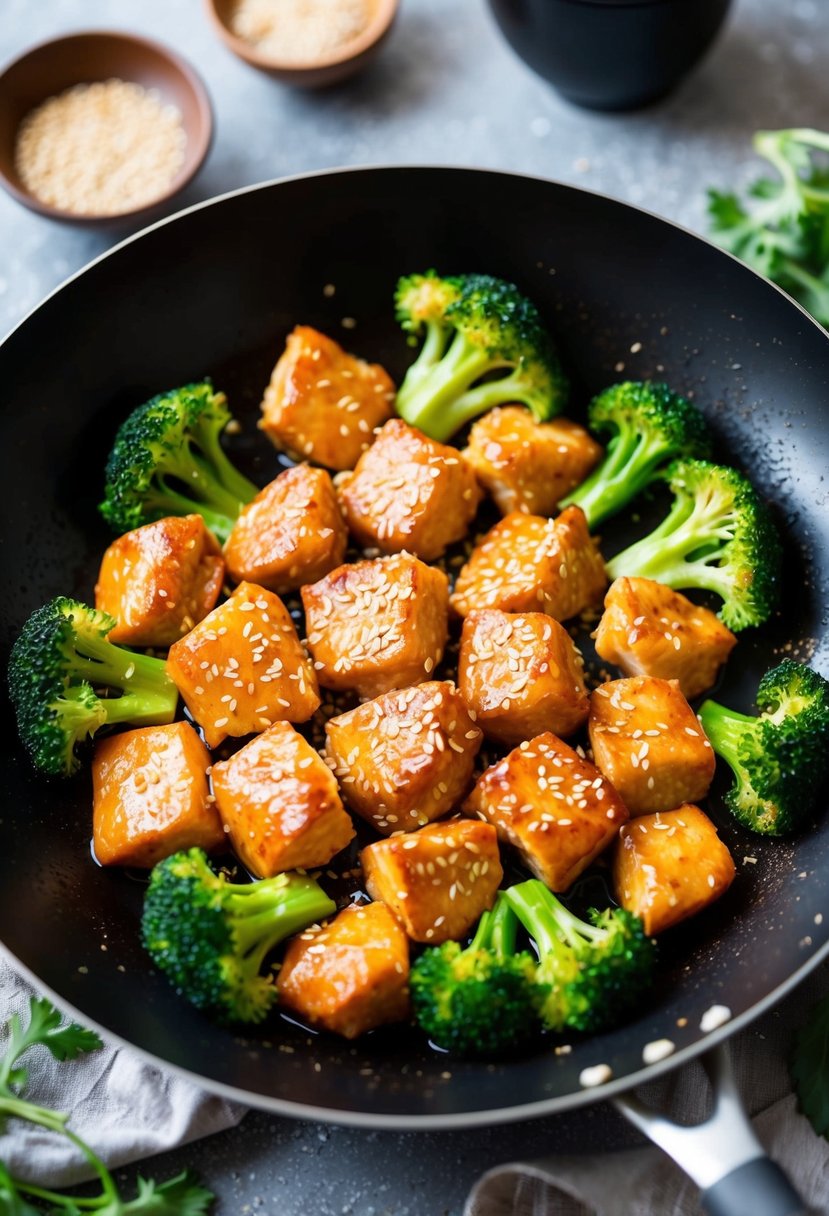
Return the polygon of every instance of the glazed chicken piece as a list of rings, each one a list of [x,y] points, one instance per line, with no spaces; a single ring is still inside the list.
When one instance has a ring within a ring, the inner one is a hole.
[[[354,690],[364,697],[373,697],[388,690],[411,685],[427,679],[441,659],[448,634],[448,580],[444,573],[406,554],[343,565],[318,582],[301,590],[306,619],[307,643],[322,687]]]
[[[583,512],[577,507],[568,507],[556,520],[514,512],[496,524],[475,548],[459,574],[450,602],[456,612],[463,617],[475,609],[498,608],[506,612],[543,612],[562,622],[599,605],[607,583],[604,565],[595,540],[590,537]]]
[[[287,338],[285,350],[275,366],[263,399],[260,427],[276,447],[296,457],[339,470],[351,469],[373,440],[375,429],[392,416],[395,385],[381,365],[368,363],[346,352],[334,340],[308,326],[297,326]]]
[[[290,614],[275,593],[243,581],[234,594],[169,650],[167,669],[195,720],[202,727],[207,746],[214,749],[226,738],[261,732],[277,721],[306,722],[320,705],[316,674],[298,636]]]
[[[449,682],[432,681],[403,690],[389,692],[327,722],[325,755],[339,781],[347,805],[384,835],[413,830],[444,815],[455,807],[470,787],[475,757],[482,743],[482,734],[473,721],[455,685]]]
[[[238,751],[229,760],[213,764],[212,783],[217,807],[235,853],[255,876],[261,878],[297,868],[310,869],[325,865],[354,838],[354,826],[341,801],[335,777],[311,745],[287,722],[278,722]]]
[[[548,422],[536,422],[528,409],[515,405],[490,410],[472,426],[463,454],[473,467],[480,483],[491,495],[503,515],[518,511],[528,514],[551,515],[556,511],[559,500],[583,481],[602,455],[602,449],[583,427],[565,418],[555,418]]]
[[[641,917],[647,934],[654,935],[695,914],[720,897],[729,887],[735,875],[735,866],[728,849],[718,836],[716,826],[697,806],[686,804],[672,811],[639,817],[622,828],[614,853],[613,876],[617,897],[623,907]]]
[[[302,464],[286,470],[260,492],[241,512],[224,548],[224,555],[229,574],[237,581],[250,581],[279,594],[284,594],[318,580],[343,562],[347,543],[347,533],[330,476],[325,470]]]
[[[483,773],[463,806],[463,812],[493,824],[501,841],[513,845],[530,871],[556,893],[567,890],[578,875],[613,841],[621,825],[627,821],[629,813],[615,790],[592,763],[548,731],[521,745]]]
[[[476,713],[476,720],[486,736],[506,745],[514,745],[548,730],[559,736],[572,734],[587,720],[589,703],[584,681],[582,659],[569,634],[557,621],[542,613],[511,614],[492,609],[471,612],[464,621],[459,658],[458,685],[465,704]]]
[[[634,677],[610,682],[598,687],[592,694],[588,727],[595,763],[614,786],[632,815],[672,810],[684,803],[704,798],[714,777],[715,755],[699,721],[683,695],[676,680],[664,680],[651,677]]]
[[[210,852],[224,847],[225,836],[221,821],[209,792],[207,772],[211,757],[193,727],[181,720],[168,725],[148,727],[113,735],[97,742],[92,763],[93,793],[93,845],[99,863],[150,869],[159,861],[181,850],[198,847]]]
[[[115,617],[117,623],[108,636],[111,641],[137,647],[167,647],[184,635],[209,613],[216,603],[223,585],[225,566],[218,543],[200,515],[164,518],[126,533],[113,542],[104,553],[95,589],[95,607]]]
[[[605,598],[605,610],[595,635],[596,649],[600,657],[620,668],[628,676],[644,675],[677,680],[685,697],[690,700],[707,691],[714,684],[719,670],[738,640],[711,610],[696,605],[683,595],[653,580],[637,577],[620,577],[613,582]]]
[[[399,419],[392,419],[383,426],[371,448],[362,455],[354,471],[337,478],[337,490],[350,531],[361,545],[376,548],[385,553],[408,551],[429,562],[442,555],[448,545],[464,538],[482,496],[472,467],[457,449],[438,443]]]
[[[279,1005],[310,1024],[352,1039],[380,1025],[404,1020],[408,1014],[409,942],[401,926],[383,903],[373,903],[365,906],[349,905],[325,926],[308,928],[289,942],[277,981]]]
[[[416,941],[435,944],[464,937],[484,911],[492,907],[503,875],[495,829],[488,824],[471,820],[453,819],[445,823],[433,824],[414,833],[398,835],[369,845],[360,853],[366,887],[371,896],[386,903],[400,920],[410,938]]]

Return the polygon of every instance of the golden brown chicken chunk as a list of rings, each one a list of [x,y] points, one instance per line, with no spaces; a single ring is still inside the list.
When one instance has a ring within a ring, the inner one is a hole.
[[[224,846],[225,836],[219,815],[209,793],[207,772],[211,757],[195,731],[187,722],[130,730],[101,740],[96,744],[92,765],[93,791],[93,843],[96,859],[103,865],[119,865],[150,869],[162,859],[184,848],[199,847],[209,852]]]
[[[321,704],[313,664],[303,649],[288,611],[274,593],[249,583],[240,583],[233,595],[169,650],[167,669],[197,723],[202,727],[208,747],[215,748],[228,736],[238,737],[262,731],[277,721],[306,722]]]
[[[453,683],[433,681],[403,690],[389,692],[327,722],[326,756],[339,780],[345,802],[384,835],[412,830],[446,814],[459,802],[470,785],[475,757],[483,739]]]
[[[594,765],[555,736],[547,732],[519,746],[483,773],[463,807],[463,813],[479,817],[494,825],[501,840],[514,846],[531,872],[555,892],[565,891],[594,858],[610,844],[629,815],[616,791]]]
[[[614,854],[613,875],[617,897],[623,907],[641,917],[647,934],[657,934],[699,911],[720,897],[729,887],[735,875],[735,866],[728,849],[718,836],[716,826],[697,806],[685,804],[672,811],[642,816],[622,827]]]
[[[736,643],[736,637],[710,610],[693,604],[687,597],[655,581],[637,577],[620,577],[613,582],[605,598],[605,609],[595,636],[597,653],[629,676],[644,675],[677,680],[685,697],[690,700],[708,690],[714,683],[719,669]]]
[[[218,543],[199,515],[163,518],[122,535],[109,546],[103,557],[95,589],[95,607],[115,617],[117,623],[108,636],[111,641],[138,647],[167,647],[184,635],[214,607],[222,588],[225,566]]]
[[[416,941],[434,944],[463,937],[486,910],[492,907],[503,875],[495,829],[479,821],[454,819],[444,823],[433,824],[414,833],[400,835],[371,844],[360,853],[366,887],[371,896],[386,903],[400,920],[409,936]]]
[[[450,603],[458,615],[465,616],[474,609],[497,608],[507,612],[540,611],[563,621],[599,605],[607,583],[604,565],[595,540],[590,537],[583,512],[577,507],[568,507],[556,520],[514,512],[495,525],[476,547],[459,575]]]
[[[308,326],[297,326],[288,337],[285,350],[275,366],[263,399],[260,427],[277,447],[300,459],[306,458],[330,468],[341,470],[353,468],[360,456],[371,444],[375,430],[391,416],[396,387],[383,368],[346,353],[334,340]]]
[[[361,457],[353,472],[338,478],[337,489],[349,529],[360,544],[377,548],[383,553],[395,553],[406,550],[428,561],[441,556],[448,545],[464,537],[482,496],[473,469],[457,449],[438,443],[399,419],[392,419],[382,427],[373,445]]]
[[[352,1039],[380,1025],[404,1020],[408,1014],[409,942],[401,926],[383,903],[373,903],[365,906],[349,905],[325,926],[307,929],[289,942],[277,981],[279,1005],[310,1024]]]
[[[698,720],[682,693],[676,680],[665,680],[649,677],[635,677],[610,682],[598,687],[592,694],[588,726],[595,763],[613,784],[632,815],[671,810],[686,802],[695,801],[706,796],[714,775],[715,756]]]
[[[542,613],[511,614],[492,609],[474,611],[467,616],[463,626],[459,660],[458,683],[461,694],[468,707],[475,712],[477,722],[487,736],[506,745],[514,745],[548,730],[559,736],[571,734],[587,721],[589,702],[584,682],[582,659],[569,634],[557,621]]]
[[[310,744],[287,722],[278,722],[238,751],[229,760],[213,764],[212,781],[216,804],[236,854],[256,877],[269,877],[287,870],[325,866],[355,835],[353,822],[343,807],[334,775]]]
[[[406,554],[343,565],[317,583],[302,589],[308,645],[322,687],[355,690],[363,697],[372,697],[391,689],[411,685],[427,678],[441,660],[448,633],[448,580],[444,573]]]
[[[559,500],[582,482],[602,455],[602,449],[583,427],[565,418],[557,418],[547,422],[536,422],[528,409],[517,405],[492,409],[476,422],[470,430],[468,444],[463,453],[472,465],[480,483],[492,495],[503,516],[516,511],[538,515],[551,515],[556,511]]]
[[[318,580],[343,562],[347,543],[347,533],[330,476],[325,470],[302,464],[286,470],[260,492],[241,512],[224,548],[224,555],[230,575],[237,581],[250,581],[282,595]]]

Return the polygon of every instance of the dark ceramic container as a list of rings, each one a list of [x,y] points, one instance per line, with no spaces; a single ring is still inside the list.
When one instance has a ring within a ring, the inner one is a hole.
[[[577,105],[604,110],[635,109],[649,104],[668,94],[700,60],[719,32],[732,0],[488,0],[494,16],[508,42],[527,64],[552,84],[566,98]]]

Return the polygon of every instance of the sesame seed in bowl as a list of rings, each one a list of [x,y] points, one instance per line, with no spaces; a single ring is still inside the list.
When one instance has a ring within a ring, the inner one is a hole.
[[[228,48],[242,60],[284,82],[298,87],[319,88],[338,83],[355,74],[371,61],[390,32],[397,12],[399,0],[205,0],[208,15],[216,32]]]
[[[32,48],[0,72],[0,182],[17,200],[49,217],[86,225],[152,219],[193,177],[207,156],[212,136],[212,115],[208,96],[196,73],[179,57],[153,41],[123,33],[93,32],[70,35]]]

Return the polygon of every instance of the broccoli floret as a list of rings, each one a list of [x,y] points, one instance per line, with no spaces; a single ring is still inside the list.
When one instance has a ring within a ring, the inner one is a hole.
[[[699,717],[713,749],[731,768],[736,779],[724,798],[729,809],[740,822],[759,834],[782,835],[799,829],[811,813],[821,786],[829,774],[829,682],[811,668],[795,661],[786,660],[762,676],[755,699],[760,716],[745,715],[708,699],[700,709]]]
[[[664,475],[674,495],[674,504],[664,521],[646,537],[618,554],[607,565],[609,577],[634,576],[647,577],[676,589],[695,588],[715,592],[723,601],[719,616],[734,632],[766,621],[777,600],[781,551],[777,533],[767,508],[747,479],[736,470],[701,460],[677,460],[670,465]]]
[[[510,283],[483,274],[443,277],[433,272],[401,278],[395,296],[397,321],[411,334],[426,339],[415,362],[410,366],[397,394],[396,409],[405,420],[436,440],[445,441],[471,419],[497,405],[516,401],[528,406],[537,420],[547,419],[560,411],[566,398],[567,383],[550,338],[534,305]]]
[[[175,717],[179,691],[167,674],[164,660],[133,652],[109,641],[106,636],[117,623],[113,617],[70,598],[59,596],[36,610],[28,619],[13,646],[9,664],[9,689],[16,711],[20,736],[37,768],[52,775],[70,775],[80,766],[75,747],[106,725],[144,726],[171,723]]]
[[[584,482],[562,501],[561,506],[576,505],[582,508],[591,529],[606,518],[616,513],[655,480],[660,470],[674,457],[704,458],[710,454],[709,431],[703,415],[690,401],[670,390],[664,383],[624,382],[608,388],[592,400],[589,410],[589,425],[600,434],[610,434],[605,457]]]
[[[532,879],[507,889],[506,898],[535,943],[539,954],[537,976],[545,991],[540,1008],[541,1020],[547,1028],[558,1031],[567,1028],[594,1033],[614,1025],[632,1009],[652,982],[656,953],[655,941],[646,935],[640,918],[621,908],[588,911],[589,921],[582,920],[569,911],[541,881]]]
[[[437,1046],[458,1055],[469,1056],[491,1056],[510,1051],[526,1042],[539,1028],[537,1011],[545,989],[535,980],[536,960],[527,952],[515,953],[517,918],[501,892],[492,910],[483,914],[471,943],[464,949],[456,940],[425,950],[413,965],[410,977],[411,999],[416,1020]]]
[[[192,848],[164,859],[153,868],[145,897],[142,919],[142,940],[155,964],[161,969],[180,994],[198,1008],[225,1022],[260,1022],[275,1002],[276,990],[271,977],[260,974],[266,957],[282,940],[335,913],[336,906],[313,879],[297,873],[286,873],[244,884],[233,883],[212,870],[202,849]]]
[[[242,507],[251,501],[259,490],[236,470],[220,445],[220,436],[232,418],[223,393],[215,393],[208,380],[156,396],[133,411],[119,428],[107,462],[105,496],[99,510],[110,526],[121,534],[163,517],[198,513],[222,543],[226,540]]]

